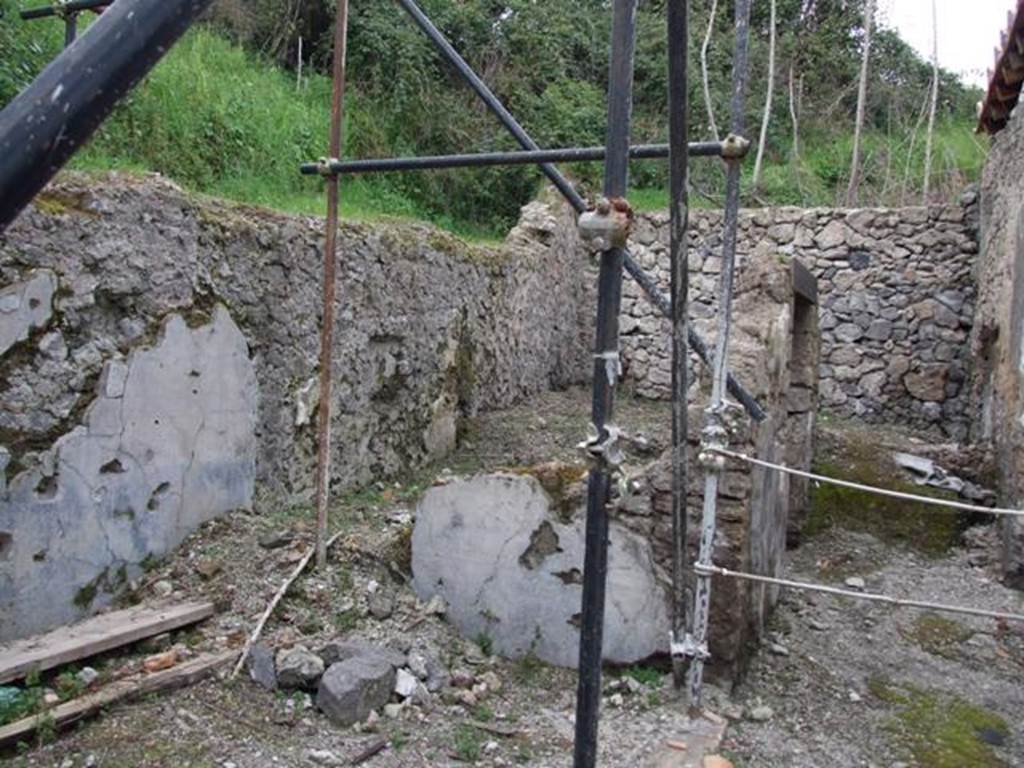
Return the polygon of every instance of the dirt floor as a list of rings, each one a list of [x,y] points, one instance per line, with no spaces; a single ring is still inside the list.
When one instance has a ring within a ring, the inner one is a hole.
[[[437,653],[451,671],[491,682],[474,703],[440,692],[428,702],[393,710],[369,725],[339,729],[316,711],[308,694],[265,691],[243,675],[234,681],[211,681],[180,691],[113,708],[63,734],[49,733],[7,757],[13,766],[253,768],[346,764],[383,738],[388,746],[363,764],[370,767],[484,765],[570,766],[576,674],[529,659],[512,663],[490,655],[486,644],[460,639],[449,625],[417,600],[408,585],[408,543],[416,499],[437,475],[575,458],[574,445],[585,437],[589,394],[576,390],[545,395],[519,408],[474,419],[462,433],[460,448],[447,462],[399,483],[385,483],[339,500],[333,518],[345,531],[326,574],[309,573],[296,584],[267,627],[265,638],[272,646],[317,645],[334,637],[365,637],[404,651],[414,646]],[[903,610],[831,596],[785,593],[764,643],[755,653],[745,680],[731,695],[711,687],[707,703],[730,721],[722,753],[742,768],[905,766],[936,768],[1024,765],[1024,628],[988,620]],[[946,526],[947,539],[935,540],[929,524],[891,527],[889,507],[873,507],[857,515],[859,500],[816,495],[817,509],[802,545],[791,553],[789,578],[841,584],[860,578],[868,591],[1024,613],[1024,596],[999,584],[996,567],[998,549],[993,527]],[[264,502],[256,514],[236,513],[203,528],[169,560],[155,564],[137,590],[136,598],[208,596],[222,609],[216,618],[167,640],[187,653],[238,647],[311,539],[311,510],[273,508]],[[683,732],[684,709],[662,667],[642,666],[608,672],[601,728],[600,766],[646,766]],[[823,423],[821,465],[851,472],[866,461],[862,445],[895,445],[956,456],[952,449],[889,432]],[[667,443],[668,412],[665,405],[623,399],[618,419],[655,446]],[[160,647],[151,644],[90,662],[103,676],[114,677]],[[838,501],[845,501],[855,512],[836,514]]]

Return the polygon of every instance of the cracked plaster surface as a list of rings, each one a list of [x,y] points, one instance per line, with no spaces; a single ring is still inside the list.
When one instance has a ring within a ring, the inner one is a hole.
[[[59,439],[37,466],[14,477],[0,502],[0,530],[11,533],[10,542],[0,557],[0,643],[70,621],[105,601],[124,580],[137,575],[145,558],[168,553],[199,525],[230,509],[250,507],[255,481],[257,383],[245,338],[224,308],[218,306],[209,324],[191,330],[178,314],[168,317],[157,344],[105,364],[94,400],[86,412],[84,423]]]
[[[465,637],[490,636],[497,651],[513,658],[533,653],[546,662],[573,668],[578,660],[579,632],[574,622],[581,608],[582,586],[574,575],[583,570],[584,522],[578,519],[567,525],[557,521],[550,499],[534,477],[497,474],[456,481],[429,490],[420,505],[412,538],[414,589],[424,601],[439,593],[448,605],[448,615]],[[605,660],[628,664],[668,650],[669,624],[667,594],[657,578],[653,555],[648,542],[613,521],[611,525],[604,644]],[[534,535],[544,527],[553,531],[557,544],[537,550]]]

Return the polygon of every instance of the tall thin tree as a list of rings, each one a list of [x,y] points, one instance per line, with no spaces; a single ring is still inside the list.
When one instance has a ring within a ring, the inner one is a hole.
[[[932,77],[928,125],[926,139],[925,162],[924,176],[922,192],[922,203],[927,204],[929,200],[932,164],[934,129],[937,109],[939,79],[938,58],[938,27],[936,1],[932,0],[933,30]]]
[[[720,140],[720,135],[714,115],[714,110],[710,91],[708,61],[708,52],[716,19],[718,0],[711,0],[708,23],[702,45],[700,54],[703,91],[709,127],[716,142]]]
[[[753,175],[752,185],[755,192],[760,191],[764,155],[771,114],[774,84],[776,44],[776,0],[771,0],[770,5],[769,53],[765,103],[756,158]]]
[[[789,109],[792,128],[792,137],[791,160],[794,176],[802,200],[803,194],[801,174],[799,131],[799,101],[795,81],[796,58],[790,61],[788,82]],[[802,74],[800,88],[802,89]]]
[[[853,152],[849,182],[846,198],[847,205],[854,206],[857,202],[861,172],[861,141],[866,108],[868,78],[873,25],[875,9],[875,0],[867,0],[864,13],[864,35],[863,52],[858,90],[858,98],[855,122]]]

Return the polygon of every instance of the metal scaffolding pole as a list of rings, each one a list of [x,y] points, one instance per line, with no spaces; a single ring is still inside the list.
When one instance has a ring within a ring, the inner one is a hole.
[[[687,455],[688,433],[688,349],[687,345],[689,276],[688,271],[688,134],[689,130],[687,73],[688,43],[688,0],[668,0],[667,15],[668,50],[668,86],[670,154],[670,248],[672,345],[672,587],[672,647],[685,636],[688,597],[685,587],[687,543],[687,492],[688,486]],[[685,658],[673,655],[673,674],[676,687],[681,689],[685,683]]]
[[[725,413],[725,400],[728,354],[740,195],[741,168],[739,159],[729,159],[727,165],[726,196],[721,276],[718,312],[718,327],[714,360],[711,403],[706,412],[705,426],[702,433],[701,460],[705,470],[705,484],[699,557],[699,568],[711,566],[716,525],[717,499],[720,478],[726,460],[712,450],[726,447],[728,435]],[[689,670],[688,693],[691,707],[698,708],[701,704],[704,662],[708,657],[707,636],[710,607],[711,575],[699,571],[694,602],[693,631],[684,644],[692,662]],[[750,0],[735,0],[735,45],[731,105],[733,135],[741,136],[744,129],[744,100],[746,83],[750,8]]]
[[[318,410],[318,446],[316,482],[316,510],[317,514],[316,563],[318,569],[323,570],[326,566],[326,552],[331,456],[331,406],[333,343],[335,319],[337,239],[339,211],[339,177],[334,175],[327,177],[327,208],[326,235],[323,268],[323,300],[320,361],[320,386]],[[345,95],[348,16],[348,0],[338,0],[334,41],[332,108],[329,145],[332,161],[341,157],[343,144],[344,100]]]
[[[593,768],[596,764],[598,724],[601,693],[602,654],[608,551],[608,507],[613,468],[609,455],[613,449],[615,429],[609,429],[614,410],[614,401],[619,369],[619,329],[624,253],[623,248],[612,248],[601,255],[593,380],[592,421],[596,435],[589,444],[594,461],[589,477],[586,521],[574,759],[574,768]],[[608,199],[624,197],[627,189],[631,121],[637,0],[615,0],[613,13],[612,44],[609,75],[607,152],[603,193]]]
[[[51,5],[24,10],[19,13],[21,19],[28,20],[57,16],[76,14],[82,11],[99,9],[111,5],[114,0],[68,0],[64,2],[57,2]]]
[[[521,146],[528,151],[538,151],[539,147],[483,81],[469,66],[451,44],[416,4],[413,0],[397,0],[435,45],[439,52],[468,83]],[[655,306],[667,317],[672,318],[671,300],[661,292],[656,282],[631,256],[627,249],[624,253],[624,266],[626,271],[635,280]],[[551,182],[569,202],[579,214],[589,207],[584,199],[554,165],[542,164],[541,169]],[[765,417],[765,411],[730,373],[727,382],[729,391],[745,408],[755,421],[762,421]],[[689,345],[706,365],[711,363],[707,345],[691,326],[687,331]]]
[[[66,49],[68,47],[74,42],[77,37],[77,29],[78,13],[67,13],[64,18],[65,26],[65,38],[64,45]]]
[[[66,49],[21,93],[0,112],[0,233],[4,230],[19,213],[102,123],[120,99],[159,61],[209,4],[211,0],[117,0],[72,47]]]
[[[472,167],[508,166],[565,162],[605,161],[606,147],[570,147],[554,149],[392,158],[380,158],[351,160],[342,162],[308,163],[300,167],[303,175],[329,174],[351,174],[416,171]],[[636,145],[629,148],[629,159],[664,159],[670,156],[670,147],[667,143],[666,144]],[[720,142],[699,142],[687,144],[686,150],[690,156],[723,157],[728,151],[728,146]]]

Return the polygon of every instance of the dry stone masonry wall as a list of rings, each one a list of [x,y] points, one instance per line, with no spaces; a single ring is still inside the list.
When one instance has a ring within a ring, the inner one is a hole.
[[[0,462],[6,471],[0,498],[0,641],[64,622],[100,606],[151,557],[163,555],[205,520],[266,494],[274,503],[306,503],[312,483],[319,331],[322,221],[193,198],[159,178],[70,176],[50,189],[0,239]],[[540,391],[584,379],[590,360],[581,299],[586,294],[570,219],[539,203],[526,208],[522,222],[501,247],[473,247],[424,225],[390,222],[385,225],[345,224],[340,235],[334,405],[333,484],[336,490],[363,485],[440,457],[454,446],[458,418],[482,407],[498,408]]]
[[[818,278],[821,322],[821,407],[831,413],[879,422],[900,423],[933,430],[958,439],[967,435],[970,416],[968,383],[970,356],[967,340],[971,330],[975,304],[973,270],[977,249],[974,196],[965,197],[964,205],[883,210],[775,209],[742,211],[738,245],[739,268],[754,254],[776,254],[798,258]],[[638,287],[630,282],[624,286],[622,342],[627,374],[641,396],[668,398],[670,381],[668,325],[651,307]],[[697,327],[712,339],[719,273],[722,217],[718,211],[692,211],[690,245],[691,314]],[[640,216],[633,253],[645,267],[656,274],[664,290],[669,290],[668,217],[660,213]]]
[[[1006,128],[995,136],[981,186],[981,229],[982,249],[978,267],[978,310],[971,340],[971,351],[976,367],[974,382],[978,412],[972,437],[979,441],[992,442],[996,450],[1001,498],[1005,505],[1017,508],[1024,506],[1024,181],[1024,123],[1018,108]],[[1005,535],[1005,570],[1010,584],[1024,589],[1024,520],[1006,517],[1002,522]]]

